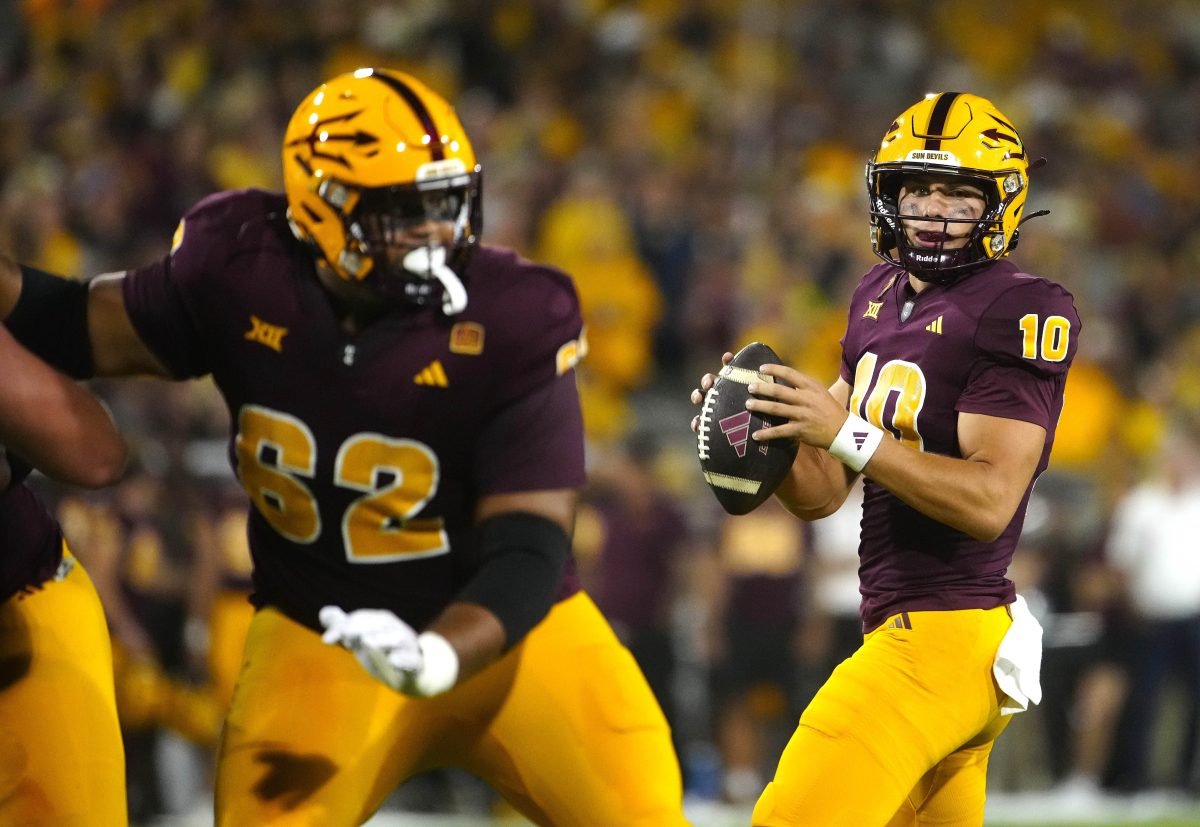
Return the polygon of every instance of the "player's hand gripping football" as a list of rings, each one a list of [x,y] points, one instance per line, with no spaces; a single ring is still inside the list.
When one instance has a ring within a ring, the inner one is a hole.
[[[757,441],[795,438],[806,444],[820,448],[829,448],[848,416],[847,410],[829,391],[825,386],[813,378],[785,365],[763,365],[760,372],[783,382],[752,382],[747,389],[752,396],[745,405],[751,411],[788,420],[782,424],[762,429],[750,436]]]
[[[330,605],[320,609],[319,618],[325,629],[322,639],[325,643],[341,645],[352,653],[369,674],[395,690],[405,694],[418,694],[415,690],[416,677],[421,667],[423,658],[416,631],[390,611],[382,609],[360,609],[347,613],[339,607]]]
[[[845,408],[816,380],[789,367],[781,365],[765,365],[761,369],[762,373],[784,380],[788,384],[755,382],[748,387],[750,393],[761,398],[748,400],[747,408],[758,413],[776,416],[788,420],[784,424],[759,430],[750,436],[757,441],[792,438],[816,447],[828,448],[848,416]],[[706,373],[701,377],[699,387],[691,391],[690,400],[695,405],[703,404],[706,394],[716,381],[716,374]],[[729,365],[735,354],[726,351],[722,357],[722,366]],[[699,415],[691,420],[691,431],[697,432]]]

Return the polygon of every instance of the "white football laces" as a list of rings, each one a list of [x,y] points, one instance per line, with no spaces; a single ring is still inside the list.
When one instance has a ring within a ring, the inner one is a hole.
[[[705,396],[701,410],[697,430],[697,449],[699,459],[703,461],[709,459],[709,444],[711,423],[716,399],[719,395],[714,383]]]

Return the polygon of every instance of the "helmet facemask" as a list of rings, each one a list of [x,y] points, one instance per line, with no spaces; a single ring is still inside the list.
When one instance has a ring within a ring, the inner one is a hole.
[[[456,313],[465,307],[465,292],[455,270],[465,265],[465,252],[475,240],[476,231],[472,223],[474,203],[477,199],[473,176],[459,176],[468,180],[444,179],[410,185],[398,185],[358,190],[343,217],[346,245],[339,258],[340,267],[384,298],[422,306],[441,299],[446,313]]]
[[[937,284],[948,283],[993,261],[1007,250],[1003,216],[1019,187],[1010,190],[1004,200],[997,196],[999,192],[1018,184],[1019,176],[1014,173],[999,185],[993,177],[938,170],[929,166],[880,169],[872,163],[868,167],[872,196],[870,214],[873,234],[880,256],[902,268],[920,280]],[[985,205],[983,212],[978,218],[906,215],[900,213],[900,192],[904,179],[915,175],[930,175],[955,179],[979,189],[984,193]],[[942,238],[933,246],[912,245],[904,225],[906,221],[920,221],[924,224],[941,224],[940,232]],[[970,226],[965,243],[952,247],[944,246],[964,238],[961,230],[965,224]]]

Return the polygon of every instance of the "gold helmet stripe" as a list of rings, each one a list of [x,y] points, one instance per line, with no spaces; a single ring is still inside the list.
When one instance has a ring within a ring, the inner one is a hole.
[[[444,160],[445,156],[440,132],[425,104],[412,88],[399,79],[391,75],[376,71],[372,76],[388,85],[403,98],[419,121],[429,138],[429,147],[433,161]]]
[[[948,92],[940,95],[933,107],[925,137],[925,150],[940,150],[943,133],[949,113],[955,101],[962,93],[954,92]]]

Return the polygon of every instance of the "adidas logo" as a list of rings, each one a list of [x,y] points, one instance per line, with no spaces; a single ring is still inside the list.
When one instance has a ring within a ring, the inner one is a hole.
[[[448,387],[449,383],[448,378],[440,361],[436,359],[418,373],[413,378],[414,383],[421,386]]]
[[[745,458],[749,437],[751,418],[750,411],[743,411],[719,420],[719,426],[722,432],[726,436],[729,443],[734,449],[739,458]]]
[[[935,320],[925,327],[925,330],[941,335],[943,331],[943,316],[939,315]]]
[[[861,450],[869,435],[868,432],[857,432],[853,432],[853,437],[857,450]]]

